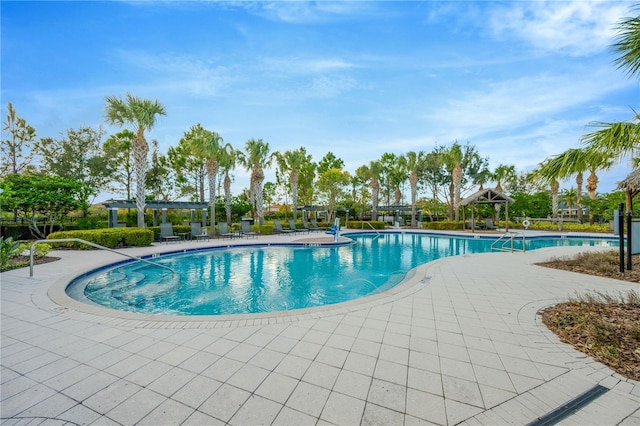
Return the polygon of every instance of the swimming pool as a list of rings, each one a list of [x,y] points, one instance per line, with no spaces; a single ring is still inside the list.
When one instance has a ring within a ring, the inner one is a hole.
[[[443,257],[463,254],[487,252],[495,239],[459,237],[420,233],[348,234],[354,243],[337,246],[289,245],[255,245],[192,251],[157,256],[150,260],[175,270],[175,274],[168,273],[166,269],[140,262],[123,262],[88,273],[72,281],[67,288],[67,294],[78,300],[130,312],[176,315],[213,315],[285,311],[339,303],[386,291],[401,282],[409,271],[421,264]],[[610,239],[549,238],[531,238],[526,241],[526,249],[568,245],[615,246],[617,241]]]

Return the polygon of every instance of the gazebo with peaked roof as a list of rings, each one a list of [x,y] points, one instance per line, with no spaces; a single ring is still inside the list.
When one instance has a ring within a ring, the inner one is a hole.
[[[626,207],[628,211],[631,211],[632,209],[633,198],[640,193],[640,168],[634,170],[623,180],[618,183],[617,188],[620,189],[625,190],[626,196]]]
[[[506,227],[506,231],[508,231],[509,227],[508,204],[515,201],[513,199],[507,196],[503,192],[490,188],[482,189],[459,202],[462,207],[469,205],[475,206],[477,204],[491,204],[494,206],[497,204],[505,204]],[[472,207],[472,232],[475,232],[475,209]],[[463,208],[463,222],[465,222],[465,212]]]

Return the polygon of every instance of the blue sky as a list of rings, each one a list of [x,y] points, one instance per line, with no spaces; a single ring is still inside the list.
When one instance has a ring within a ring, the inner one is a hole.
[[[159,140],[162,151],[177,144],[184,132],[198,122],[240,149],[249,138],[263,138],[275,152],[304,146],[317,162],[329,151],[343,159],[350,172],[389,151],[399,155],[411,150],[428,150],[457,141],[475,145],[482,156],[488,156],[492,168],[503,162],[526,172],[546,158],[579,145],[579,139],[594,121],[627,121],[640,106],[640,91],[637,79],[631,79],[613,65],[613,26],[620,18],[632,15],[631,2],[563,1],[293,2],[1,2],[2,67],[1,87],[3,121],[7,102],[12,102],[18,114],[37,129],[38,137],[55,137],[69,128],[103,125],[109,134],[119,130],[103,124],[104,96],[130,94],[162,101],[168,113],[147,136]],[[599,192],[610,191],[631,169],[624,162],[601,177]],[[235,172],[234,192],[248,186],[248,173],[240,169]],[[274,171],[267,172],[267,180],[274,180]]]

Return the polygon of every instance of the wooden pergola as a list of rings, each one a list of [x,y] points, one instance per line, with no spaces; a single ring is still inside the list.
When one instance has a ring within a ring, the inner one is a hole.
[[[495,208],[495,204],[505,204],[506,230],[508,232],[509,227],[508,204],[515,201],[500,191],[490,188],[482,189],[459,202],[461,207],[472,205],[472,219],[472,232],[475,232],[475,210],[473,207],[478,204],[491,204]],[[465,211],[463,207],[463,223],[466,222],[465,217]]]
[[[158,226],[159,211],[162,213],[161,219],[164,224],[167,220],[166,214],[168,209],[182,209],[191,210],[191,222],[195,222],[195,210],[202,209],[202,225],[205,226],[207,221],[206,216],[208,204],[207,202],[169,201],[149,200],[145,202],[145,209],[153,209],[153,225]],[[129,200],[109,200],[102,203],[108,209],[108,227],[118,227],[117,215],[118,209],[123,208],[131,209],[136,207],[135,201]]]
[[[633,171],[623,180],[618,183],[617,188],[620,189],[625,190],[626,194],[626,207],[627,211],[632,211],[633,198],[640,193],[640,168]]]

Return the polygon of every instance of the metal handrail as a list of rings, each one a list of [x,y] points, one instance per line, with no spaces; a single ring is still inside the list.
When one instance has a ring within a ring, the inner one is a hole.
[[[361,230],[362,228],[363,230],[365,222],[372,229],[376,232],[377,236],[380,236],[380,234],[378,230],[369,222],[362,221],[361,224]]]
[[[173,269],[167,266],[156,263],[139,257],[126,254],[113,249],[96,244],[82,239],[76,238],[66,238],[64,239],[49,239],[37,240],[31,244],[30,249],[30,277],[34,276],[33,275],[34,257],[34,250],[35,246],[39,243],[62,242],[80,242],[96,248],[109,251],[115,253],[162,268],[170,270],[173,276],[177,273]]]
[[[490,251],[507,251],[511,252],[518,251],[526,252],[525,235],[524,233],[517,231],[508,231],[495,241],[491,244]],[[514,239],[518,236],[522,236],[522,249],[517,251],[514,247]],[[508,237],[508,240],[504,241],[500,247],[497,247],[498,243]],[[510,242],[510,247],[505,249],[505,245],[509,244]]]

